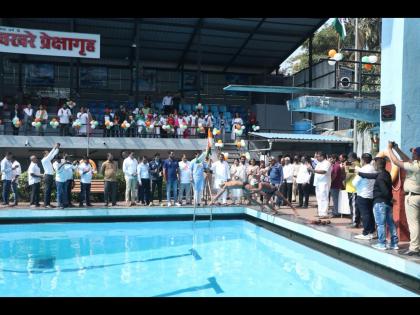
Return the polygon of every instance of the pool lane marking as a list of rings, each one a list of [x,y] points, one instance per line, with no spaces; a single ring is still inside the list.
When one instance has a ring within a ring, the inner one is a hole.
[[[194,292],[203,290],[212,289],[214,290],[216,294],[220,294],[224,292],[218,283],[216,277],[211,277],[206,279],[210,283],[200,286],[195,286],[177,290],[169,292],[154,296],[155,297],[168,297],[188,292]]]
[[[189,250],[191,255],[196,259],[194,260],[202,260],[202,258],[195,249],[191,249]]]
[[[175,255],[141,260],[119,263],[104,265],[89,266],[80,268],[74,268],[62,269],[58,271],[63,272],[74,272],[82,270],[98,269],[103,268],[135,263],[140,263],[156,261],[185,257],[189,256],[193,256],[195,260],[201,260],[202,258],[194,249],[190,249],[188,254]],[[59,270],[36,270],[37,269],[45,269],[40,267],[38,268],[33,268],[34,270],[20,270],[0,269],[5,272],[18,273],[35,273],[33,274],[42,273],[55,273]]]

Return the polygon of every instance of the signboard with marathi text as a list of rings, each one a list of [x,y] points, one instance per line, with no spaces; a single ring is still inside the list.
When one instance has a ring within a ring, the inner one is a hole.
[[[4,26],[0,26],[0,52],[26,54],[42,55],[85,58],[100,58],[100,35],[92,34],[74,33],[28,29],[19,28]]]

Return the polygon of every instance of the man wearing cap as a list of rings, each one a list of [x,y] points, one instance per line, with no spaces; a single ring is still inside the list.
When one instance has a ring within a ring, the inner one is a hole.
[[[412,153],[412,159],[409,159],[400,149],[397,144],[393,142],[388,142],[388,151],[391,161],[396,165],[406,170],[407,174],[404,184],[405,198],[405,210],[410,233],[410,244],[409,249],[401,253],[410,256],[420,255],[420,238],[419,234],[420,216],[420,147],[414,148],[410,150]],[[396,151],[402,160],[401,162],[395,155],[392,149]]]

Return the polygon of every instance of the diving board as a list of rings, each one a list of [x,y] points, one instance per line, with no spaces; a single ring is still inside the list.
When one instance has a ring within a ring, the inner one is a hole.
[[[287,101],[287,106],[289,111],[308,112],[336,116],[349,119],[353,119],[365,121],[373,123],[380,123],[380,99],[352,98],[327,97],[317,96],[301,96]]]
[[[318,94],[324,95],[328,94],[345,95],[357,95],[360,93],[354,90],[317,88],[305,87],[281,86],[250,85],[229,85],[222,89],[225,91],[240,91],[247,92],[268,93],[291,94],[309,94],[313,95]],[[379,92],[362,92],[363,95],[379,95]]]

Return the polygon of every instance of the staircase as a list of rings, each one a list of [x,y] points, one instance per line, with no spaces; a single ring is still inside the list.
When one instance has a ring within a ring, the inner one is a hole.
[[[240,157],[247,152],[248,152],[248,140],[245,140],[246,146],[242,148],[238,149],[235,143],[236,142],[224,143],[223,149],[222,147],[221,152],[225,152],[228,153],[228,157],[227,162],[231,165],[232,165],[235,159]],[[250,152],[251,158],[256,158],[255,154],[251,153]]]

